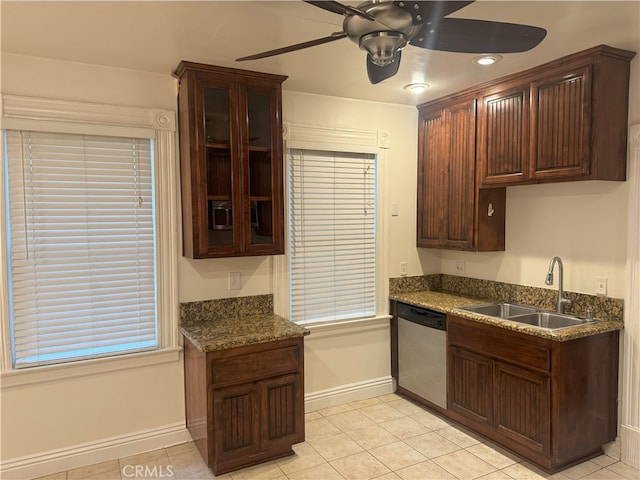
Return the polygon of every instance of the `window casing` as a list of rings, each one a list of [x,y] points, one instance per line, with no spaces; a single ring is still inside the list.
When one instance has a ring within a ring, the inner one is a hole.
[[[89,367],[96,371],[108,371],[110,363],[116,370],[166,361],[175,361],[179,359],[177,323],[177,209],[178,201],[176,184],[175,141],[175,112],[133,107],[75,102],[8,95],[3,95],[2,128],[10,130],[25,130],[39,132],[56,132],[113,137],[142,138],[151,146],[150,155],[154,157],[156,168],[152,171],[155,205],[153,212],[153,223],[156,229],[156,240],[152,254],[156,260],[157,291],[164,292],[155,299],[157,322],[156,340],[150,343],[157,344],[157,349],[146,353],[105,358],[98,363],[73,362],[59,365],[53,370],[48,366],[46,376],[41,376],[38,369],[27,369],[12,371],[10,352],[11,327],[9,323],[9,294],[7,282],[2,281],[0,303],[2,310],[2,376],[4,386],[9,387],[56,378],[87,374]],[[0,262],[3,278],[8,279],[9,260],[6,254],[8,233],[5,199],[3,194],[1,214]],[[3,163],[1,180],[4,186],[7,181]]]

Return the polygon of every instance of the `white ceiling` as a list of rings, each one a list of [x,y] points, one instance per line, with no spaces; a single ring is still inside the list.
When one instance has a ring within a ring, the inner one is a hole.
[[[182,60],[288,75],[283,89],[289,90],[402,104],[417,104],[510,73],[519,71],[602,43],[640,52],[640,1],[477,1],[450,16],[522,23],[546,28],[549,33],[542,43],[530,52],[505,55],[502,61],[491,67],[481,67],[471,62],[474,55],[431,51],[411,46],[404,48],[399,74],[377,85],[371,85],[367,78],[364,52],[348,39],[256,61],[234,62],[235,58],[325,36],[342,29],[342,17],[300,1],[45,1],[3,1],[1,5],[1,50],[5,52],[170,74]],[[402,90],[402,85],[416,81],[427,81],[432,87],[425,93],[417,97]],[[344,1],[351,6],[360,2]]]

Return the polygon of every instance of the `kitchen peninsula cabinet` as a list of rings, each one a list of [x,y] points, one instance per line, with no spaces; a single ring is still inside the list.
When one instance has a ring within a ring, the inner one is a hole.
[[[482,186],[494,186],[564,181],[591,180],[611,180],[624,181],[626,177],[627,116],[629,97],[630,62],[636,53],[601,45],[473,88],[479,98],[478,117],[478,152],[479,180]]]
[[[445,248],[478,251],[495,251],[504,250],[505,189],[477,189],[475,180],[476,104],[475,97],[467,96],[431,103],[419,110],[418,191],[417,247]]]
[[[183,255],[192,258],[198,258],[282,254],[284,250],[282,138],[281,115],[281,84],[287,77],[182,61],[175,72],[180,81],[178,96],[183,230]]]
[[[514,451],[548,471],[557,470],[600,453],[602,445],[615,439],[617,426],[618,330],[564,341],[555,341],[448,315],[447,320],[448,372],[448,397],[447,416]]]
[[[207,466],[217,475],[266,461],[292,454],[291,445],[304,441],[303,346],[302,336],[257,344],[207,352],[201,352],[188,338],[184,339],[186,412],[188,429]]]

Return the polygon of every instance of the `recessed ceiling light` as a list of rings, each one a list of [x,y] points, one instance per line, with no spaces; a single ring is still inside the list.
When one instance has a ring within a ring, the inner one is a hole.
[[[428,83],[412,83],[403,86],[403,89],[411,93],[417,94],[422,92],[431,87]]]
[[[491,54],[493,55],[484,55],[476,57],[472,60],[476,63],[484,66],[491,65],[501,60],[503,56],[495,54]]]

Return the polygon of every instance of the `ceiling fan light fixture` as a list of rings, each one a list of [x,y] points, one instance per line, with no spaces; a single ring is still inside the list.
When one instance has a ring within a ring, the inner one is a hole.
[[[483,55],[475,57],[474,56],[473,62],[483,66],[486,66],[491,65],[501,60],[502,56],[501,55],[493,54],[485,54],[487,55]]]
[[[423,92],[429,88],[430,88],[430,84],[422,82],[417,82],[415,83],[411,83],[403,86],[403,89],[409,92],[414,94],[418,94]]]
[[[393,31],[380,31],[366,34],[361,37],[359,41],[359,47],[363,50],[367,51],[373,63],[379,66],[385,66],[391,63],[394,59],[395,53],[407,45],[407,39],[405,35],[399,32]]]

